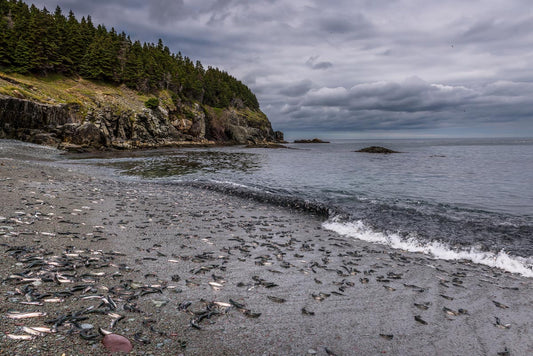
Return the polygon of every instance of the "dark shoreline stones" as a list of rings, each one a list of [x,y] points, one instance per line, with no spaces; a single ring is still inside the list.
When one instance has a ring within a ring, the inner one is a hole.
[[[396,153],[400,153],[397,151],[392,150],[379,146],[371,146],[356,151],[354,152],[370,153],[387,154]]]

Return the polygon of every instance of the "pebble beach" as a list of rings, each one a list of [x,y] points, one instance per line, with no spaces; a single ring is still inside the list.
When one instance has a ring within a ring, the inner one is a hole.
[[[0,163],[0,355],[109,355],[111,351],[101,342],[107,333],[122,335],[132,343],[131,355],[522,355],[533,355],[533,284],[530,278],[465,261],[446,261],[348,238],[322,228],[323,216],[197,188],[138,181],[123,181],[34,160],[2,157]]]

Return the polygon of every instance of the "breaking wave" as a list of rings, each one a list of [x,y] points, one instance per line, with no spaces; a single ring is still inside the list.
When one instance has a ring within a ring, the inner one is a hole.
[[[373,243],[376,243],[403,250],[422,253],[432,256],[438,259],[449,260],[469,260],[476,263],[498,268],[527,277],[533,277],[533,262],[531,258],[527,258],[510,255],[503,250],[498,252],[482,251],[474,247],[466,249],[455,249],[444,243],[437,241],[421,241],[412,236],[406,238],[394,233],[385,233],[373,230],[360,220],[352,222],[340,222],[338,218],[333,218],[323,223],[323,227],[328,230],[333,231],[341,235]]]

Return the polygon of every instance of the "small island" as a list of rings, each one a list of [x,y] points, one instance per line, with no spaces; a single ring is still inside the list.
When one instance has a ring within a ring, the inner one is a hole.
[[[354,152],[370,153],[387,154],[396,153],[400,153],[397,151],[392,150],[379,146],[371,146],[356,151]]]
[[[303,143],[307,144],[310,143],[329,143],[331,142],[320,140],[322,139],[315,138],[313,139],[307,139],[295,140],[294,143]]]

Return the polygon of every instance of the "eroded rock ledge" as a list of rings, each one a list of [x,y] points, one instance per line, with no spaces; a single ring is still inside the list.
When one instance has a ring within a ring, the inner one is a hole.
[[[186,104],[176,105],[171,109],[161,106],[154,109],[120,110],[103,102],[96,108],[87,109],[77,104],[52,105],[4,95],[0,95],[0,138],[9,138],[74,150],[93,149],[128,149],[173,146],[217,144],[257,144],[282,141],[284,135],[280,132],[274,132],[268,119],[262,112],[240,107],[236,108],[216,109],[195,104]]]

